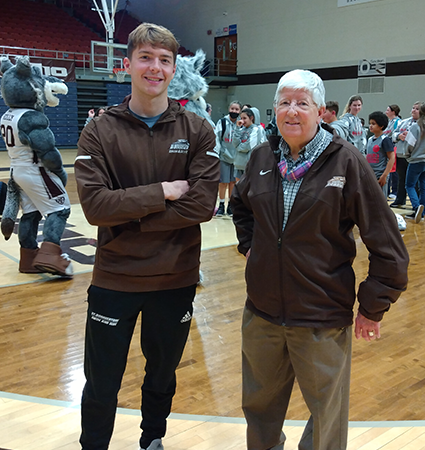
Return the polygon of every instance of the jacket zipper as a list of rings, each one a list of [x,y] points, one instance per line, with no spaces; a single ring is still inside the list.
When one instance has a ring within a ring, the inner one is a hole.
[[[285,318],[285,307],[283,299],[284,288],[282,279],[283,277],[282,266],[283,268],[282,257],[282,250],[281,252],[282,244],[282,237],[283,233],[282,229],[283,225],[283,208],[281,212],[279,206],[280,202],[280,198],[282,198],[282,204],[283,206],[284,198],[282,182],[280,178],[280,173],[278,173],[278,179],[277,177],[278,187],[278,193],[276,202],[277,226],[277,236],[278,234],[277,244],[279,271],[280,299],[281,297],[281,325],[284,326],[285,324],[284,320]]]
[[[152,164],[153,174],[154,180],[158,180],[156,164],[156,157],[154,145],[153,134],[153,129],[151,128],[149,128],[149,136],[151,139],[150,144],[151,144]]]

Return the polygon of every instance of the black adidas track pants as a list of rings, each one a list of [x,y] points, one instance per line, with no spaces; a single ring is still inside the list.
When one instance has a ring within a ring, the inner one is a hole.
[[[93,286],[88,289],[88,308],[86,328],[84,369],[87,380],[83,392],[81,409],[82,419],[82,432],[80,440],[83,450],[106,450],[112,435],[116,411],[118,394],[125,369],[131,340],[139,313],[142,312],[141,325],[141,347],[146,360],[145,375],[142,387],[141,424],[143,441],[164,437],[166,430],[166,419],[169,415],[176,386],[176,369],[179,363],[186,343],[190,328],[196,285],[185,288],[152,292],[133,293],[113,291]]]

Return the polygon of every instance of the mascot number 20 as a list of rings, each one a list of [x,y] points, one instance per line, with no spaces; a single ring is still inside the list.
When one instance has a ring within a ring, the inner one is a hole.
[[[73,271],[69,256],[61,252],[60,242],[70,211],[70,202],[65,189],[67,175],[63,167],[61,156],[55,145],[55,138],[49,127],[49,122],[43,111],[46,106],[58,106],[59,100],[55,94],[67,94],[68,90],[64,82],[54,77],[43,76],[39,68],[31,66],[28,57],[16,58],[16,65],[12,64],[9,59],[2,59],[0,70],[2,74],[1,91],[3,99],[9,109],[1,118],[1,133],[11,160],[10,167],[10,178],[5,209],[3,213],[1,229],[7,240],[12,233],[14,224],[20,205],[22,213],[18,229],[18,235],[20,246],[20,256],[19,271],[25,273],[49,273],[71,278]],[[37,241],[38,227],[43,215],[45,219],[43,230],[43,241],[39,249]]]

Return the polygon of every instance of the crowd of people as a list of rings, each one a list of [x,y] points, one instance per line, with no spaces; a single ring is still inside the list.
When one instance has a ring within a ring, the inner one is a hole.
[[[337,120],[338,108],[338,103],[334,101],[327,101],[326,110],[322,118],[326,123],[330,124],[336,133],[353,144],[364,154],[374,171],[385,196],[393,200],[389,207],[396,208],[403,208],[406,204],[406,195],[409,196],[413,212],[405,214],[406,218],[413,219],[417,224],[424,217],[425,191],[425,134],[423,130],[424,115],[421,102],[415,102],[412,107],[410,117],[403,120],[400,115],[400,107],[396,104],[389,105],[384,112],[376,111],[369,115],[369,127],[361,129],[360,120],[357,116],[361,109],[363,102],[361,96],[352,96],[349,100],[342,116]]]
[[[424,217],[425,192],[425,156],[425,137],[420,124],[416,124],[420,116],[421,103],[417,102],[413,105],[410,118],[403,120],[400,115],[400,107],[396,104],[389,105],[384,112],[376,111],[369,115],[368,127],[364,127],[364,120],[358,117],[364,103],[361,95],[353,95],[349,99],[340,117],[338,101],[327,101],[321,120],[330,125],[338,135],[352,144],[366,157],[374,172],[385,196],[394,200],[390,205],[393,209],[405,207],[407,192],[414,212],[405,214],[406,218],[413,219],[417,223]],[[216,138],[216,150],[220,156],[220,174],[219,205],[214,213],[216,217],[233,217],[231,204],[225,207],[226,192],[229,200],[235,184],[244,172],[253,148],[266,141],[268,135],[280,135],[275,116],[266,127],[261,123],[258,109],[247,105],[243,106],[237,100],[230,102],[228,115],[219,120],[215,128]],[[409,130],[415,124],[406,141]]]

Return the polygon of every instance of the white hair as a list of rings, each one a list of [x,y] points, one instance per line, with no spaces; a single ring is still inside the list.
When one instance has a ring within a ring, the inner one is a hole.
[[[303,90],[308,92],[311,96],[314,102],[319,109],[326,106],[325,99],[325,88],[322,79],[316,74],[310,71],[297,69],[286,73],[279,81],[275,95],[274,104],[277,105],[281,92],[284,88],[288,88],[296,90]]]

